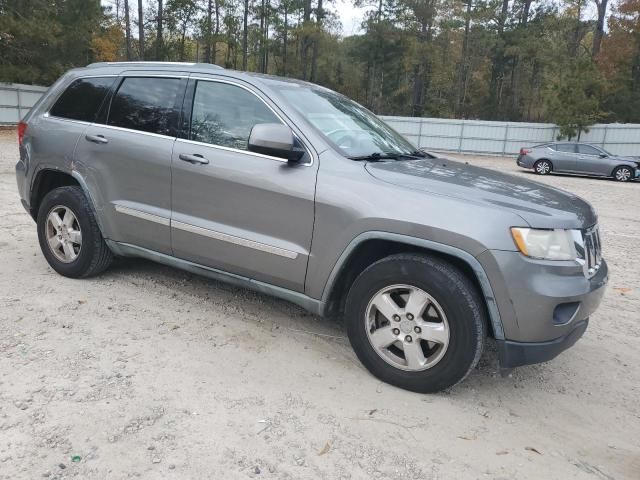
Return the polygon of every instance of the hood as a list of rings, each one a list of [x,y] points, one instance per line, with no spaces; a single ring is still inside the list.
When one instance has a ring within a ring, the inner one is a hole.
[[[517,214],[533,228],[584,228],[596,223],[597,217],[591,205],[577,196],[571,193],[516,176],[447,159],[420,159],[416,160],[384,162],[371,162],[366,165],[367,171],[377,179],[403,187],[456,198],[469,203],[483,204],[510,211]]]

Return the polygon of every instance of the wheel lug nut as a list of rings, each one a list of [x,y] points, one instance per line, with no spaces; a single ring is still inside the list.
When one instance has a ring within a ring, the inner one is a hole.
[[[401,320],[400,316],[396,314],[397,315],[393,315],[393,320],[399,322]]]
[[[409,335],[408,334],[405,338],[405,340],[407,343],[411,343],[412,341],[412,337]]]
[[[414,329],[415,333],[419,334],[420,332],[421,334],[421,328],[417,326]]]
[[[394,330],[393,328],[393,333],[394,335],[398,335],[400,334],[400,330],[396,328]]]
[[[407,319],[411,321],[411,320],[415,319],[414,318],[413,314],[409,313],[407,315]]]

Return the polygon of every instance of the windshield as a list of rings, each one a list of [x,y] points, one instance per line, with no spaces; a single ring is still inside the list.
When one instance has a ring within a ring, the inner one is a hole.
[[[278,86],[276,90],[301,114],[340,150],[342,154],[350,158],[367,157],[382,157],[417,154],[416,148],[403,137],[388,126],[375,115],[355,102],[337,93],[322,89],[292,84],[294,85]]]

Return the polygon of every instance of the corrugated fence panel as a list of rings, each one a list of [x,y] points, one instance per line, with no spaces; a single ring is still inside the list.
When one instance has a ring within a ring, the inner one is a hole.
[[[19,84],[14,84],[0,83],[0,125],[5,124],[13,125],[18,123],[31,108],[47,90],[47,87]]]
[[[412,141],[417,147],[436,150],[508,155],[518,153],[521,148],[556,141],[559,127],[551,123],[500,122],[403,117],[381,117],[392,127]],[[582,132],[581,141],[598,145],[615,154],[640,156],[640,124],[597,124],[590,127],[589,132]]]

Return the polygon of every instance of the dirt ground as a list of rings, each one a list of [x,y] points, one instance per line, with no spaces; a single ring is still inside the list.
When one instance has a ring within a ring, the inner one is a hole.
[[[410,393],[376,381],[357,361],[339,324],[317,318],[288,303],[141,260],[121,261],[99,278],[78,281],[60,277],[49,268],[39,250],[34,223],[19,204],[14,174],[17,151],[14,131],[0,133],[0,479],[72,478],[91,479],[206,479],[230,478],[329,479],[527,479],[640,479],[640,184],[618,184],[613,181],[559,176],[535,179],[575,192],[592,202],[598,210],[611,282],[600,310],[594,315],[586,335],[576,346],[548,364],[521,368],[505,379],[498,374],[495,352],[486,352],[479,367],[464,383],[445,393],[430,396]],[[530,178],[534,175],[518,170],[513,159],[466,157],[467,161]]]

